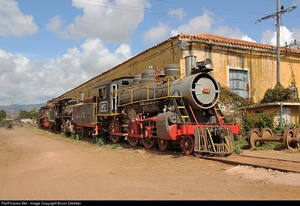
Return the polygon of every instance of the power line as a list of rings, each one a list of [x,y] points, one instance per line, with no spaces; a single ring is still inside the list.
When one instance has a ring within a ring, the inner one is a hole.
[[[290,7],[286,9],[283,9],[283,6],[281,6],[281,7],[282,10],[278,11],[278,8],[276,13],[273,13],[264,17],[260,18],[256,21],[256,23],[265,20],[272,18],[277,17],[277,15],[279,15],[283,14],[287,12],[291,12],[293,10],[297,8],[297,6]]]
[[[164,11],[142,7],[117,3],[111,4],[107,4],[107,2],[102,2],[98,0],[91,0],[88,2],[82,2],[74,1],[73,3],[84,5],[91,6],[106,8],[111,8],[119,10],[123,10],[127,11],[138,12],[148,13],[162,15],[170,15],[168,11]],[[247,14],[245,13],[252,14],[260,14],[256,12],[243,11],[239,10],[235,10],[220,8],[205,6],[194,4],[185,3],[181,2],[177,2],[168,0],[156,0],[154,1],[167,3],[172,5],[176,4],[195,8],[196,7],[207,8],[213,10],[218,10],[225,11],[231,13],[233,12]],[[231,19],[221,18],[224,19],[226,23],[227,22],[236,22],[248,24],[253,24],[253,20]],[[243,5],[231,4],[237,6],[241,6]],[[258,7],[251,7],[254,8],[258,9]],[[228,5],[228,2],[226,2],[226,5]],[[221,3],[225,3],[223,2],[218,2]],[[61,0],[59,1],[63,1],[65,0]],[[263,9],[261,8],[259,7],[259,9]]]
[[[277,77],[277,83],[280,83],[280,19],[281,15],[287,12],[289,12],[297,8],[296,6],[290,7],[286,9],[285,10],[283,6],[280,7],[280,0],[277,0],[277,12],[275,13],[273,13],[264,17],[257,19],[256,23],[258,23],[265,20],[276,17],[276,23],[277,41]]]
[[[11,119],[14,119],[14,115],[13,106],[14,101],[12,99],[11,102],[12,110]]]

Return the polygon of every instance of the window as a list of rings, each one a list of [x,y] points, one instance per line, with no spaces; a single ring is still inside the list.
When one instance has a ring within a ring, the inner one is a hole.
[[[247,99],[249,94],[248,93],[247,89],[248,79],[248,71],[245,70],[229,69],[229,77],[230,91],[231,91],[246,99]]]
[[[256,110],[255,113],[258,114],[263,113],[263,110]]]
[[[106,88],[105,87],[101,87],[99,90],[99,99],[105,99],[106,97]]]
[[[282,108],[282,111],[278,110],[277,113],[277,125],[280,125],[280,121],[281,121],[281,125],[288,125],[292,124],[291,108]]]
[[[125,80],[123,80],[122,83],[122,85],[129,85],[129,81]]]

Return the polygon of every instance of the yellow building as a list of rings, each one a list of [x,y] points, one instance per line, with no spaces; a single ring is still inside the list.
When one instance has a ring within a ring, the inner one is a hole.
[[[164,41],[148,49],[107,71],[102,73],[81,85],[69,91],[62,91],[62,95],[54,99],[56,100],[68,97],[81,98],[80,94],[84,93],[86,98],[94,95],[92,88],[97,83],[124,76],[133,76],[141,73],[150,66],[156,69],[162,68],[171,63],[180,65],[182,75],[185,75],[186,56],[195,56],[197,61],[203,61],[206,57],[212,60],[214,69],[211,73],[221,85],[226,87],[243,98],[251,100],[256,103],[261,101],[266,91],[274,88],[277,82],[277,70],[276,47],[269,45],[216,36],[209,34],[199,34],[195,35],[185,34],[180,34]],[[280,82],[285,88],[291,86],[291,81],[296,78],[294,82],[300,82],[300,50],[284,48],[281,49]]]
[[[239,111],[241,111],[249,117],[258,121],[260,116],[264,115],[268,117],[273,116],[274,125],[282,126],[294,124],[300,124],[300,117],[299,113],[300,103],[298,102],[271,102],[269,103],[261,104],[247,107],[245,108],[240,108]]]

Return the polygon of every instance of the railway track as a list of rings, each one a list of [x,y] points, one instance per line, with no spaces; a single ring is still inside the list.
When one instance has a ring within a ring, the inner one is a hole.
[[[256,168],[261,168],[280,171],[285,172],[300,173],[300,154],[295,152],[295,155],[299,156],[298,160],[287,158],[282,158],[270,157],[262,156],[258,154],[253,155],[241,154],[242,155],[233,154],[226,157],[203,156],[198,154],[190,155],[191,158],[199,158],[221,162],[226,164],[238,166],[239,165],[250,166]],[[172,148],[168,151],[161,151],[155,148],[150,149],[146,149],[142,146],[137,146],[136,149],[144,149],[153,154],[165,155],[169,155],[186,156],[180,152],[180,149]],[[131,147],[125,142],[119,144],[122,146],[120,147],[127,148]]]
[[[241,154],[242,155],[233,154],[226,157],[222,157],[204,156],[197,154],[189,156],[192,158],[199,158],[221,162],[226,164],[238,166],[239,165],[250,166],[256,168],[261,168],[280,171],[285,172],[300,173],[300,154],[295,152],[295,157],[299,156],[298,160],[287,158],[282,158],[270,157],[262,156],[258,154],[253,155]],[[180,149],[172,148],[168,151],[161,151],[158,149],[155,148],[151,149],[146,149],[149,152],[153,154],[165,155],[169,155],[186,156],[180,152]],[[119,144],[124,148],[128,148],[130,147],[126,142]],[[143,146],[137,146],[136,149],[145,149]]]
[[[242,155],[233,154],[226,157],[221,157],[205,156],[199,155],[201,154],[190,155],[191,158],[199,158],[221,162],[226,164],[238,166],[239,165],[250,166],[256,168],[261,168],[275,170],[279,171],[284,172],[300,173],[300,154],[295,152],[295,155],[299,156],[298,160],[293,159],[270,157],[262,156],[258,154],[254,155],[240,154]],[[136,146],[136,149],[143,149],[148,151],[149,153],[161,155],[167,155],[186,156],[180,150],[180,148],[172,148],[168,151],[162,151],[156,148],[147,149],[142,146]],[[125,141],[120,141],[119,145],[124,148],[130,148],[131,146]]]
[[[283,172],[288,172],[299,173],[300,175],[300,161],[288,159],[275,158],[269,157],[259,156],[239,155],[231,155],[231,156],[224,158],[216,157],[212,157],[200,156],[200,158],[221,162],[227,164],[234,165],[239,166],[237,165],[251,166],[257,168],[261,168],[275,170]]]

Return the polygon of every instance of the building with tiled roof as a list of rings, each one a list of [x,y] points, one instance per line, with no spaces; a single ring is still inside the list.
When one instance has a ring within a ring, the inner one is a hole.
[[[151,65],[155,69],[162,68],[171,63],[179,64],[181,71],[181,76],[185,75],[186,56],[194,56],[197,62],[208,58],[212,59],[214,69],[211,73],[220,84],[228,88],[233,92],[246,99],[252,100],[254,102],[260,102],[268,89],[273,89],[277,82],[277,62],[276,47],[271,45],[264,44],[217,36],[209,34],[198,34],[194,35],[188,34],[179,34],[168,39],[148,49],[107,71],[102,73],[81,85],[63,94],[55,99],[59,99],[67,97],[73,97],[80,98],[80,92],[84,92],[87,98],[93,96],[95,91],[91,89],[97,83],[124,76],[133,76],[141,73]],[[291,81],[300,82],[300,50],[285,48],[281,48],[280,83],[286,88],[292,86]],[[297,87],[299,92],[299,85],[292,85]]]

